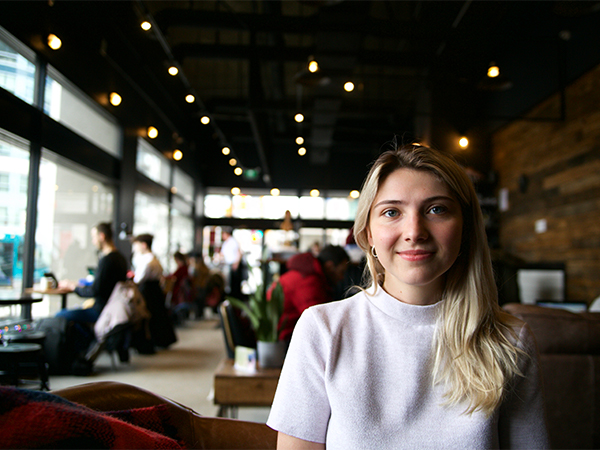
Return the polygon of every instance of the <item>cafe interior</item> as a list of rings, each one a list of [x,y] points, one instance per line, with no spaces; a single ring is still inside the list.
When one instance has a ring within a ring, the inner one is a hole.
[[[223,230],[232,227],[250,272],[242,288],[247,296],[270,284],[293,254],[330,244],[346,247],[357,268],[363,259],[352,245],[351,232],[363,181],[374,158],[395,145],[420,143],[453,155],[473,181],[482,209],[502,307],[527,322],[538,341],[552,448],[600,448],[600,45],[600,1],[584,1],[200,0],[178,1],[147,0],[99,1],[0,1],[0,321],[4,350],[12,345],[6,335],[27,332],[39,319],[53,316],[62,308],[86,305],[75,293],[40,294],[41,284],[51,279],[89,280],[99,259],[89,233],[100,221],[112,223],[116,248],[131,262],[133,237],[147,232],[154,236],[153,251],[167,275],[177,270],[173,253],[197,254],[214,273],[222,272]],[[197,311],[177,326],[178,343],[149,357],[133,353],[127,366],[106,351],[100,355],[95,373],[87,377],[49,375],[46,389],[101,411],[142,407],[165,401],[172,415],[191,414],[194,420],[178,427],[180,438],[193,448],[274,448],[273,434],[261,417],[273,394],[263,402],[235,399],[277,383],[277,368],[264,379],[230,371],[222,377],[228,349],[235,348],[235,323],[228,323],[227,310],[217,307]],[[255,384],[225,384],[229,399],[220,401],[218,387],[236,377]],[[220,415],[228,411],[233,419],[216,419]]]

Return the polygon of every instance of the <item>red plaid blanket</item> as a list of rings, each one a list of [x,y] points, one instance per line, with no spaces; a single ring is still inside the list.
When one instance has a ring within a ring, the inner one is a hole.
[[[0,448],[59,448],[64,449],[85,448],[132,449],[175,449],[184,448],[177,435],[175,428],[170,425],[170,415],[166,405],[106,413],[98,412],[48,393],[8,387],[0,387]]]

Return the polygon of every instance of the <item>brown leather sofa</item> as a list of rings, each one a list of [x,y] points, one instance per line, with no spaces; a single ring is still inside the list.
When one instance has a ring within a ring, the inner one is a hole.
[[[149,407],[161,404],[167,404],[172,420],[172,425],[176,427],[179,435],[187,448],[196,449],[276,449],[277,432],[262,424],[231,419],[204,417],[190,409],[166,398],[154,394],[146,390],[127,384],[116,382],[95,382],[53,391],[52,393],[68,400],[88,407],[97,411],[115,411]]]
[[[574,313],[564,310],[512,303],[502,306],[506,311],[518,317],[529,325],[536,339],[540,353],[540,362],[545,398],[547,420],[551,446],[556,449],[585,449],[600,448],[600,313]]]

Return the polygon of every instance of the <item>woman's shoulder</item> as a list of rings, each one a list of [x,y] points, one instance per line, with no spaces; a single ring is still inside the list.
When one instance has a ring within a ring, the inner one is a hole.
[[[312,306],[303,312],[303,316],[309,316],[315,321],[329,323],[344,322],[346,323],[354,317],[364,314],[364,310],[370,307],[370,303],[367,299],[365,293],[361,291],[347,298],[322,304]]]

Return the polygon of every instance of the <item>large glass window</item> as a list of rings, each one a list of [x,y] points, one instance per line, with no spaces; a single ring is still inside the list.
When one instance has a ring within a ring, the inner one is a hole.
[[[22,286],[23,270],[23,244],[26,221],[27,191],[22,189],[23,179],[27,185],[29,166],[29,143],[19,137],[0,129],[0,264],[0,289],[11,289],[20,290]]]
[[[172,272],[177,268],[172,256],[177,251],[184,253],[188,253],[193,250],[194,238],[194,222],[191,216],[192,211],[190,206],[180,201],[174,201],[171,210],[171,250],[169,255],[168,264],[165,268]]]
[[[133,234],[136,235],[147,233],[152,234],[154,237],[152,248],[153,252],[159,260],[163,268],[167,269],[169,259],[168,236],[169,208],[166,199],[162,199],[152,196],[140,191],[136,191],[134,203],[134,219]]]
[[[54,119],[85,138],[100,148],[118,158],[121,158],[121,129],[114,118],[105,111],[96,103],[90,99],[49,65],[45,93],[44,112]]]
[[[175,167],[174,170],[174,179],[173,186],[176,190],[176,193],[180,196],[186,201],[190,203],[194,201],[194,184],[193,179],[179,168]]]
[[[142,138],[138,138],[137,154],[136,167],[138,171],[155,182],[165,187],[170,187],[170,170],[169,163],[162,154]]]
[[[34,99],[35,73],[34,56],[33,52],[18,41],[4,29],[0,26],[0,86],[31,105]]]

